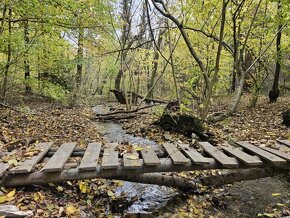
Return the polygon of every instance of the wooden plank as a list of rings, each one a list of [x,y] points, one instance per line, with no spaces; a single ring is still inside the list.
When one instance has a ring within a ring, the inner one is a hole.
[[[0,163],[0,177],[2,177],[6,171],[10,168],[10,165],[7,163]]]
[[[40,143],[35,146],[42,150],[38,155],[34,156],[30,159],[27,159],[27,160],[23,162],[19,165],[13,168],[8,172],[11,173],[27,173],[31,172],[34,166],[47,154],[51,147],[53,143],[54,142],[49,142],[45,143]]]
[[[238,163],[236,159],[234,158],[229,157],[226,155],[220,150],[209,143],[207,142],[198,142],[198,143],[204,150],[205,151],[218,162],[223,166],[229,168],[233,168],[238,167]]]
[[[285,153],[279,150],[267,147],[259,147],[262,149],[267,151],[280,157],[288,161],[289,163],[290,161],[290,154]]]
[[[252,166],[258,166],[263,164],[263,162],[258,157],[250,155],[242,151],[238,148],[235,148],[231,146],[221,146],[224,151],[225,151],[247,165]]]
[[[140,159],[139,158],[139,154],[135,151],[132,152],[123,154],[123,160],[124,168],[127,169],[137,169],[141,167]]]
[[[78,169],[81,171],[86,170],[95,170],[96,168],[97,163],[100,153],[101,147],[101,143],[95,142],[91,143],[89,143],[87,147]]]
[[[180,151],[175,144],[169,143],[164,143],[162,144],[166,151],[169,155],[174,164],[185,164],[190,163],[190,160],[183,155]]]
[[[55,172],[60,171],[62,170],[65,163],[70,156],[73,151],[73,150],[76,145],[75,141],[71,143],[65,143],[61,145],[61,146],[49,160],[42,169],[41,171],[44,172]]]
[[[194,149],[189,147],[189,144],[178,144],[178,145],[186,155],[193,163],[198,164],[208,164],[211,162],[208,159],[201,155],[198,151]]]
[[[289,147],[290,147],[290,141],[288,140],[277,140],[278,142],[283,144]]]
[[[285,145],[280,143],[276,143],[274,146],[274,148],[279,149],[279,150],[287,153],[290,152],[290,147],[289,147]]]
[[[103,157],[101,165],[102,169],[113,169],[118,167],[119,166],[118,151],[115,150],[118,144],[119,143],[106,143],[104,147],[105,147],[104,150]]]
[[[161,163],[153,149],[149,146],[144,145],[140,147],[142,148],[141,153],[141,154],[144,161],[145,165],[149,166],[153,166],[160,165]]]
[[[245,141],[241,141],[236,143],[245,149],[254,153],[263,159],[274,164],[285,164],[286,162],[287,161],[277,156],[259,148],[250,143]]]

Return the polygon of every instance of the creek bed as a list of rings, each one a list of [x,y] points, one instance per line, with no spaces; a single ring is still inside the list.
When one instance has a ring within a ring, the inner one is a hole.
[[[234,218],[255,217],[259,213],[263,213],[267,207],[273,207],[276,203],[289,204],[290,200],[290,181],[289,177],[280,177],[266,178],[255,180],[239,182],[225,188],[223,195],[220,199],[222,202],[222,207],[213,207],[207,211],[204,211],[206,214],[224,218],[225,217]],[[180,195],[175,189],[162,186],[128,182],[124,182],[121,187],[116,188],[115,193],[118,196],[125,192],[128,201],[133,201],[132,205],[127,208],[123,213],[128,215],[139,214],[155,214],[159,211],[169,214],[179,207],[186,205],[186,198]],[[104,140],[110,142],[125,142],[136,145],[149,145],[158,153],[162,153],[162,151],[155,141],[150,140],[129,134],[123,129],[121,124],[112,122],[96,122],[97,128],[103,136]],[[99,105],[93,109],[98,113],[106,113],[105,106]],[[282,194],[278,196],[273,196],[273,192]]]

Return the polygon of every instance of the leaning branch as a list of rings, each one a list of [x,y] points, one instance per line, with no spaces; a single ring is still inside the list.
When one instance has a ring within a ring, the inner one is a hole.
[[[182,23],[172,15],[169,13],[167,8],[162,0],[152,0],[152,2],[155,8],[165,17],[171,20],[178,28],[191,54],[198,64],[199,67],[202,72],[205,72],[205,67],[202,61],[198,56],[192,45],[186,32],[185,31]],[[157,4],[157,3],[161,4],[164,10],[161,9]]]

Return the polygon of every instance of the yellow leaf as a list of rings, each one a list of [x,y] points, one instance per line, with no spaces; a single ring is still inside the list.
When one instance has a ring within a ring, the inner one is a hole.
[[[41,200],[44,200],[45,198],[45,196],[40,192],[38,192],[38,194]]]
[[[65,209],[67,210],[65,210],[67,215],[74,215],[78,213],[78,209],[75,207],[71,205],[70,205]]]
[[[79,182],[79,188],[82,193],[87,193],[87,188],[88,188],[86,183],[84,182]]]
[[[57,189],[58,192],[63,192],[64,190],[65,189],[61,186],[58,186]]]
[[[0,203],[2,203],[6,202],[6,196],[2,195],[1,197],[0,195]]]
[[[15,197],[6,197],[6,201],[11,201],[15,199]]]
[[[12,160],[8,160],[8,164],[12,166],[16,166],[18,163],[16,159],[10,159]]]
[[[34,201],[38,201],[39,197],[40,196],[36,193],[34,193]]]
[[[281,196],[283,194],[279,193],[272,193],[272,196],[276,197],[277,196]]]
[[[133,148],[137,151],[141,151],[143,148],[139,146],[137,146]]]
[[[110,190],[109,189],[107,193],[109,197],[113,197],[114,195],[114,193]]]
[[[259,213],[258,216],[258,217],[262,217],[260,216],[264,217],[268,217],[272,218],[276,216],[272,213],[262,213],[264,214]]]
[[[14,189],[8,193],[7,196],[9,198],[13,197],[16,193],[16,189]]]
[[[26,152],[24,155],[24,157],[29,157],[34,156],[35,152],[33,151],[29,151],[31,152]]]
[[[136,160],[140,158],[136,155],[132,154],[128,156],[125,158],[132,160]]]
[[[284,207],[285,205],[286,204],[278,203],[275,205],[279,207]]]

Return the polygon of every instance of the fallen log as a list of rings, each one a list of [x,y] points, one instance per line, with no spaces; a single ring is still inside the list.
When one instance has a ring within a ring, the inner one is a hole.
[[[138,115],[147,114],[147,112],[134,112],[136,113],[122,115],[120,116],[109,115],[107,116],[100,116],[95,118],[95,119],[105,121],[114,121],[118,120],[131,119],[137,117]]]
[[[161,161],[162,164],[157,166],[151,167],[146,167],[143,162],[143,166],[137,169],[125,169],[121,166],[119,166],[113,170],[103,170],[101,166],[96,164],[96,170],[86,171],[79,171],[78,168],[73,168],[56,172],[46,173],[42,171],[37,171],[32,173],[26,174],[7,174],[2,177],[3,185],[7,187],[19,186],[35,184],[43,184],[66,181],[81,180],[85,179],[106,178],[110,179],[114,178],[118,179],[119,178],[128,179],[128,180],[132,177],[146,173],[161,172],[179,172],[199,170],[221,169],[221,165],[214,160],[209,157],[209,164],[203,165],[192,165],[191,163],[180,165],[176,165],[172,163],[171,159],[166,158],[162,158]],[[287,165],[283,165],[283,168],[279,168],[275,167],[276,170],[269,168],[269,172],[277,173],[281,173],[288,172],[289,174],[290,166],[289,164]],[[259,174],[263,177],[267,175],[274,175],[272,174]],[[248,166],[241,165],[240,168],[248,168]],[[254,179],[253,174],[249,179]],[[250,176],[250,173],[247,173],[248,177]],[[246,180],[246,176],[242,178]],[[258,173],[252,173],[256,175]],[[238,178],[241,178],[240,174]],[[264,168],[260,169],[263,170]]]
[[[128,111],[122,110],[114,111],[109,113],[101,114],[96,114],[97,117],[102,117],[112,115],[120,114],[125,113],[125,114],[138,112],[138,111],[146,109],[157,105],[146,105],[146,106],[138,108]]]
[[[113,89],[109,91],[112,92],[113,92],[117,100],[120,104],[126,104],[126,97],[127,97],[128,100],[131,96],[132,98],[132,103],[136,103],[138,101],[138,97],[139,98],[143,100],[143,98],[145,102],[162,103],[168,103],[168,101],[158,99],[146,98],[145,98],[141,95],[137,93],[128,91],[127,94],[127,95],[125,98],[125,92],[120,90]]]
[[[290,171],[279,170],[271,168],[253,168],[251,169],[244,169],[232,171],[221,175],[207,176],[192,180],[181,178],[175,175],[170,176],[166,175],[156,174],[152,173],[148,173],[137,175],[132,175],[117,177],[111,177],[110,179],[124,180],[127,181],[148,184],[152,184],[165,186],[177,188],[183,190],[189,190],[196,189],[199,185],[212,186],[221,186],[238,182],[249,180],[253,180],[262,178],[267,177],[272,177],[279,174],[288,174]]]

